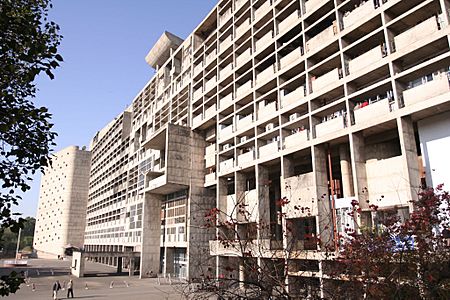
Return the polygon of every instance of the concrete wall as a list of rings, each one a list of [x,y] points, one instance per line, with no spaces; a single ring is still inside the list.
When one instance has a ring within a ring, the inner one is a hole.
[[[448,151],[450,148],[450,113],[447,112],[428,118],[422,120],[418,122],[418,126],[421,149],[426,172],[426,177],[427,185],[435,187],[439,184],[444,184],[444,189],[449,190],[450,188],[450,170],[447,165],[442,163],[450,161]]]

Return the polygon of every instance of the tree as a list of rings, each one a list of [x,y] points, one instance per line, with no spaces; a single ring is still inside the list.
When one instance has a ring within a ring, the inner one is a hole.
[[[6,228],[11,227],[12,231],[17,232],[19,228],[23,228],[24,218],[17,218],[11,211],[13,205],[17,205],[21,199],[18,191],[27,192],[30,188],[29,181],[33,180],[31,176],[49,164],[49,155],[56,133],[51,131],[52,125],[50,121],[51,115],[45,107],[35,107],[32,100],[35,96],[36,90],[35,79],[42,71],[51,79],[55,78],[52,71],[57,68],[63,59],[57,52],[62,36],[58,34],[59,26],[53,22],[48,20],[48,11],[51,7],[50,0],[3,0],[0,4],[0,171],[0,228]],[[0,286],[0,294],[5,295],[16,290],[20,280],[13,280],[12,276],[6,285]]]
[[[346,275],[349,282],[359,283],[346,286],[345,292],[341,290],[341,295],[352,296],[364,296],[368,299],[378,299],[382,298],[397,299],[447,299],[450,295],[450,253],[449,240],[446,234],[450,226],[450,195],[439,186],[435,190],[431,188],[426,189],[418,193],[418,200],[412,201],[413,211],[406,220],[402,221],[396,213],[380,214],[377,206],[372,206],[373,213],[377,216],[379,223],[370,229],[365,227],[349,233],[339,258],[335,275],[341,274]],[[357,217],[360,211],[358,203],[354,200],[352,215]]]

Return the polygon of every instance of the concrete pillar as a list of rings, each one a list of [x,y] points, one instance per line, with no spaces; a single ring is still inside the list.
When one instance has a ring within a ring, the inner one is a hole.
[[[129,262],[129,268],[128,266],[129,273],[129,277],[135,276],[134,275],[134,271],[135,259],[134,257],[130,257]],[[140,276],[142,279],[142,274]]]
[[[328,247],[334,247],[333,224],[333,218],[330,198],[328,192],[328,179],[327,172],[328,172],[326,163],[327,159],[327,153],[324,145],[312,146],[312,160],[316,191],[318,208],[317,227],[317,233],[320,237],[323,246]]]
[[[268,168],[264,166],[258,165],[256,175],[257,186],[256,186],[258,197],[259,224],[258,234],[259,239],[270,239],[271,235],[270,228],[270,214],[269,191],[269,172]]]
[[[122,271],[122,257],[118,257],[117,260],[117,273],[121,273]]]
[[[347,145],[340,145],[339,149],[340,163],[342,181],[343,197],[350,197],[355,195],[354,192],[353,181],[352,176],[351,165],[352,167],[351,162],[349,154],[349,150]]]
[[[85,257],[83,252],[74,251],[73,253],[72,260],[71,270],[71,274],[77,277],[77,278],[84,277],[85,265]]]
[[[237,172],[235,178],[235,182],[236,202],[236,206],[240,203],[244,203],[245,199],[246,187],[246,175],[240,172]],[[245,214],[240,214],[239,211],[239,207],[235,208],[236,213],[236,217],[238,221],[245,221]]]
[[[410,116],[406,116],[397,119],[397,123],[398,127],[399,137],[402,153],[403,163],[403,173],[405,177],[405,182],[407,193],[407,197],[410,199],[404,199],[405,201],[412,200],[417,200],[418,196],[417,194],[419,190],[420,184],[420,174],[417,151],[417,147],[414,132],[413,122]],[[411,202],[408,202],[411,210],[413,209]]]
[[[140,264],[140,278],[146,277],[149,274],[155,274],[159,273],[160,265],[160,245],[161,223],[161,219],[160,215],[161,211],[161,204],[164,196],[154,194],[146,193],[143,208],[143,231],[142,242]]]
[[[368,186],[366,169],[365,146],[364,137],[362,132],[358,132],[350,134],[350,146],[352,165],[353,180],[354,194],[357,198],[359,202],[359,206],[363,209],[368,209],[370,204],[366,202],[369,200]]]

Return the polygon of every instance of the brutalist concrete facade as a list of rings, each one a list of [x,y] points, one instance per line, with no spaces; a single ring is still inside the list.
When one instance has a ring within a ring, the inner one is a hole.
[[[105,210],[105,218],[95,222],[95,230],[106,232],[118,224],[124,224],[117,233],[102,236],[95,242],[86,240],[86,244],[105,251],[122,247],[141,253],[140,272],[142,276],[163,272],[191,278],[202,275],[227,276],[244,279],[252,274],[240,268],[226,268],[236,263],[241,250],[223,246],[214,238],[225,230],[212,231],[203,228],[205,212],[216,206],[224,213],[222,220],[239,220],[234,231],[250,240],[256,240],[265,248],[258,261],[270,260],[295,237],[295,243],[290,252],[288,282],[296,289],[301,289],[298,278],[309,278],[309,293],[323,293],[323,286],[332,283],[323,278],[326,261],[323,248],[309,241],[308,236],[320,236],[325,246],[332,250],[339,242],[337,236],[353,225],[347,214],[355,198],[363,209],[359,223],[373,227],[384,214],[396,213],[403,216],[411,211],[410,200],[415,198],[418,187],[426,183],[428,170],[419,143],[420,124],[433,127],[432,116],[450,111],[448,69],[450,62],[448,1],[392,0],[347,1],[335,0],[221,0],[188,38],[182,42],[166,32],[146,59],[157,73],[136,97],[126,113],[130,116],[129,143],[122,146],[129,160],[121,170],[124,178],[117,188],[123,188],[124,198],[119,206],[118,219],[111,220],[106,212],[116,208],[115,203],[99,204],[92,217]],[[310,270],[296,269],[296,261],[312,260]],[[105,197],[106,190],[101,190],[90,201],[93,205]],[[244,215],[235,212],[240,203],[251,213]],[[373,204],[379,207],[378,215],[373,214],[369,207]],[[287,223],[293,228],[291,235],[285,235]],[[290,200],[286,205],[277,205],[282,198]],[[445,130],[440,134],[448,138],[450,133]],[[114,177],[105,176],[103,185]]]
[[[87,198],[89,186],[90,165],[91,155],[90,151],[85,150],[85,146],[81,149],[76,146],[71,146],[53,154],[51,166],[46,168],[41,180],[39,200],[34,237],[34,248],[37,252],[39,257],[50,257],[55,258],[59,255],[64,257],[64,249],[69,245],[81,248],[84,243],[84,238]]]

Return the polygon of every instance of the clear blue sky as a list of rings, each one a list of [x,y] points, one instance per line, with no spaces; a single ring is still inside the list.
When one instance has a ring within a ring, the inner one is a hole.
[[[153,75],[153,70],[145,62],[144,58],[165,29],[185,39],[216,4],[217,0],[75,0],[53,0],[54,7],[50,13],[50,18],[61,26],[61,33],[64,37],[59,51],[65,60],[60,69],[56,71],[54,81],[41,77],[37,82],[39,90],[35,101],[37,105],[48,107],[53,116],[54,129],[58,134],[56,151],[71,145],[87,145],[96,132],[103,127],[118,114],[125,109]],[[32,189],[23,196],[24,200],[17,209],[25,216],[35,216],[38,202],[40,176],[36,176]]]

